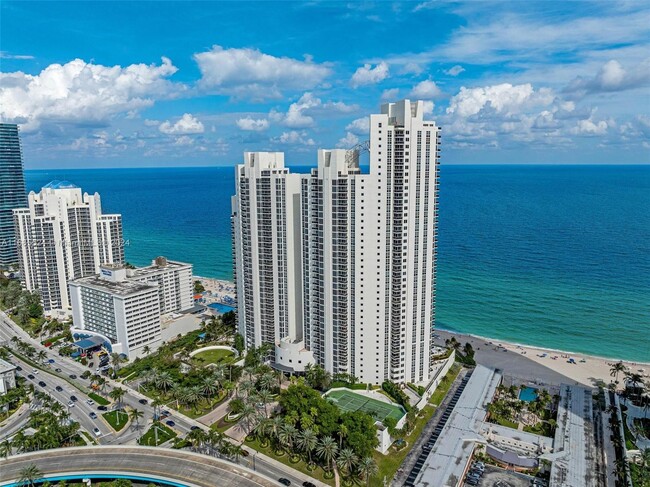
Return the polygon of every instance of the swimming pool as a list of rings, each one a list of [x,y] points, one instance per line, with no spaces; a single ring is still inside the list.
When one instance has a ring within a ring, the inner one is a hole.
[[[219,313],[225,313],[230,311],[234,311],[235,309],[234,307],[230,306],[220,303],[212,303],[208,305],[209,307],[214,309]]]
[[[536,400],[538,395],[537,392],[537,388],[525,387],[524,388],[520,390],[519,397],[520,400],[527,402],[532,402]]]

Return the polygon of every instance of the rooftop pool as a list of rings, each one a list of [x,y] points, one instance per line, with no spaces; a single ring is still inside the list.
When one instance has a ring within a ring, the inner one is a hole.
[[[230,306],[220,303],[212,303],[207,306],[215,310],[219,313],[223,313],[222,314],[230,311],[234,311],[235,309],[234,307]]]

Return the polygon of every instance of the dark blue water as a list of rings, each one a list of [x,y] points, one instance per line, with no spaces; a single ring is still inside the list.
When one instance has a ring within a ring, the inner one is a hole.
[[[650,362],[650,166],[441,166],[439,266],[437,324],[443,328],[538,346]],[[82,187],[84,191],[101,193],[104,212],[122,213],[128,261],[142,266],[158,255],[193,263],[197,275],[231,279],[230,197],[234,190],[234,168],[139,169],[26,171],[27,190],[37,190],[52,179],[67,179]]]

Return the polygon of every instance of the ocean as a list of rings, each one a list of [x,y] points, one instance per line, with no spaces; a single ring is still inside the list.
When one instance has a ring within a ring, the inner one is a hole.
[[[541,347],[636,361],[650,361],[650,166],[559,166],[503,165],[445,166],[441,166],[437,322],[439,328]],[[90,193],[100,192],[104,212],[122,213],[128,262],[143,266],[159,255],[193,263],[196,275],[231,280],[230,198],[234,191],[234,168],[213,168],[175,168],[51,170],[29,170],[25,172],[27,189],[36,191],[53,179],[66,179]]]

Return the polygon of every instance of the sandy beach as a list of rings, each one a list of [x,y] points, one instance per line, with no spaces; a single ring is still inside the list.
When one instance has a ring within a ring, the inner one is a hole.
[[[520,345],[500,340],[463,334],[453,333],[437,329],[435,333],[441,337],[435,342],[444,345],[444,340],[453,336],[464,345],[469,341],[476,352],[475,357],[478,363],[491,367],[502,369],[505,373],[517,377],[530,377],[542,382],[557,384],[561,382],[578,383],[593,387],[599,383],[609,384],[613,379],[610,373],[610,364],[619,360],[604,358],[569,352],[557,351],[536,347]],[[624,361],[622,361],[631,371],[641,373],[647,377],[650,372],[650,363]],[[618,378],[622,384],[622,373]],[[568,362],[572,358],[575,363]]]
[[[228,301],[228,298],[234,300],[236,299],[236,292],[234,283],[226,280],[222,280],[198,276],[194,276],[194,280],[200,281],[206,290],[204,296],[208,302],[221,302]]]

